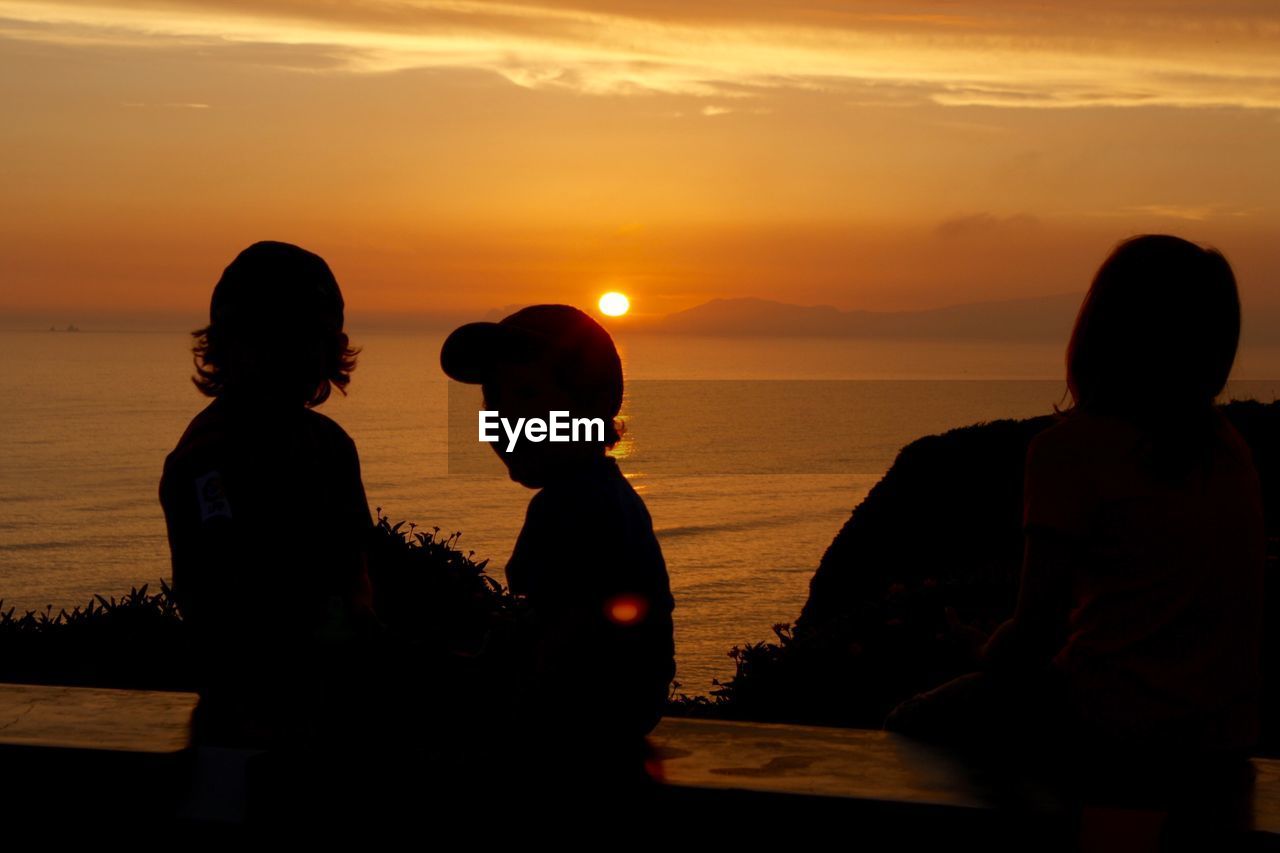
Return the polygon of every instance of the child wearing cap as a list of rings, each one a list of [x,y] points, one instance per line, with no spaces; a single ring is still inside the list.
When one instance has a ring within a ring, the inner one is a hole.
[[[355,444],[337,423],[313,410],[336,388],[344,391],[356,361],[343,327],[343,300],[335,278],[322,258],[289,243],[259,242],[244,250],[226,269],[213,291],[209,325],[195,332],[196,387],[213,401],[193,419],[165,462],[159,490],[171,549],[174,597],[191,635],[203,690],[197,735],[215,742],[270,743],[303,731],[326,703],[316,691],[332,677],[333,650],[347,647],[356,629],[372,617],[364,548],[373,523],[365,496]]]
[[[639,756],[644,737],[659,720],[674,676],[673,601],[664,559],[645,505],[607,451],[621,439],[615,421],[622,403],[622,365],[609,333],[585,313],[565,305],[536,305],[513,314],[498,323],[472,323],[453,331],[441,349],[443,371],[455,380],[482,385],[486,407],[508,418],[547,417],[552,410],[604,421],[604,436],[593,434],[572,442],[526,441],[493,444],[514,481],[535,490],[506,571],[511,591],[527,598],[533,620],[534,672],[520,715],[529,735],[560,754],[582,758],[586,750],[574,751],[574,744],[584,745],[602,761]]]

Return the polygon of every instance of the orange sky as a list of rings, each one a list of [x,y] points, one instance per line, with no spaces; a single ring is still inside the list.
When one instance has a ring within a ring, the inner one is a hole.
[[[325,255],[340,278],[353,313],[469,311],[528,301],[592,302],[603,289],[624,290],[640,313],[666,313],[715,297],[748,295],[850,308],[897,309],[1080,290],[1110,245],[1130,232],[1167,231],[1219,245],[1236,266],[1247,302],[1275,304],[1280,264],[1280,10],[1271,2],[828,2],[656,0],[502,3],[369,0],[296,0],[176,2],[0,1],[0,315],[201,310],[222,265],[257,238],[291,240]]]

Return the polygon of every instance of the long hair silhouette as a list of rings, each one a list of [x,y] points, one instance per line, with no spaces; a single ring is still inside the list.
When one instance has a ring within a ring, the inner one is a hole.
[[[1175,475],[1190,466],[1212,433],[1214,401],[1224,388],[1234,362],[1240,333],[1241,311],[1235,275],[1222,253],[1170,235],[1139,235],[1121,242],[1099,268],[1079,311],[1067,350],[1067,384],[1073,407],[1125,418],[1141,426],[1149,437],[1150,460],[1157,471]]]
[[[195,386],[206,396],[217,397],[235,388],[267,381],[290,388],[291,394],[308,407],[321,405],[335,388],[345,395],[358,353],[343,330],[344,304],[338,284],[324,259],[295,245],[273,241],[260,241],[243,250],[224,271],[212,294],[209,325],[194,331]]]

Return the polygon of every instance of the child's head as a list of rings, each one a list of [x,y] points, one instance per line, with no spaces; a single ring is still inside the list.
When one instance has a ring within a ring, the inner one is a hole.
[[[1068,386],[1075,405],[1101,412],[1144,417],[1206,409],[1223,389],[1235,358],[1240,328],[1240,307],[1235,278],[1227,260],[1218,252],[1166,234],[1131,237],[1116,247],[1099,269],[1078,314],[1067,352]]]
[[[622,364],[609,333],[586,313],[566,305],[535,305],[514,313],[498,323],[471,323],[454,330],[441,349],[441,362],[444,372],[457,381],[482,385],[486,407],[513,422],[519,417],[548,419],[550,411],[568,411],[571,418],[598,418],[604,423],[603,441],[552,442],[520,440],[510,453],[502,441],[493,446],[510,470],[511,479],[534,488],[554,478],[558,470],[584,458],[601,455],[621,439],[616,419],[621,407],[623,394]]]
[[[192,379],[204,394],[214,397],[231,394],[264,402],[316,406],[327,399],[333,386],[344,392],[357,356],[343,330],[344,302],[337,282],[323,258],[288,243],[264,241],[249,246],[225,269],[212,294],[209,325],[193,333],[197,376]]]

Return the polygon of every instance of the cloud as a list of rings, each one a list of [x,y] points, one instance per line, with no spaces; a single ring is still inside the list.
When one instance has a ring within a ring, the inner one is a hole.
[[[210,105],[206,103],[177,103],[179,102],[168,103],[122,102],[121,106],[128,108],[143,109],[183,109],[202,110],[209,109]]]
[[[1135,214],[1157,218],[1172,219],[1194,222],[1201,222],[1219,218],[1246,218],[1257,211],[1244,209],[1221,203],[1210,203],[1197,205],[1175,204],[1148,204],[1128,206],[1116,211],[1103,212],[1097,215],[1108,217],[1123,217]]]
[[[1280,108],[1280,11],[1243,3],[1199,4],[1165,0],[1156,14],[1143,4],[1089,0],[1052,7],[999,0],[957,6],[935,2],[813,3],[798,11],[786,4],[760,2],[608,0],[588,5],[457,0],[354,0],[347,2],[208,0],[192,3],[133,0],[0,0],[0,37],[86,48],[111,46],[135,49],[195,46],[233,56],[247,47],[283,46],[316,52],[316,67],[370,74],[424,68],[469,68],[496,73],[517,86],[601,95],[673,94],[715,98],[757,96],[791,88],[838,93],[849,103],[899,102],[903,95],[944,105],[1025,109],[1138,106]]]
[[[934,231],[941,238],[959,238],[976,234],[1015,229],[1023,230],[1037,226],[1040,222],[1034,215],[1022,213],[1002,217],[986,212],[980,212],[950,218],[940,223]]]

